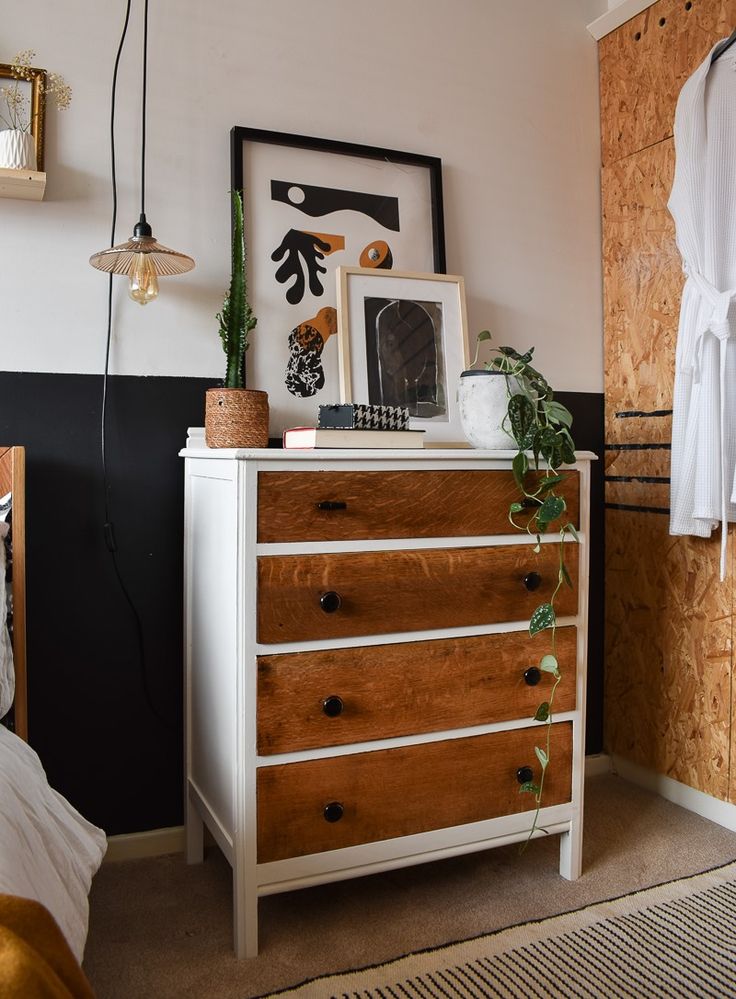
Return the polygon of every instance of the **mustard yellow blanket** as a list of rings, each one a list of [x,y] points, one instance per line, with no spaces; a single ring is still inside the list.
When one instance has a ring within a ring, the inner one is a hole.
[[[35,901],[0,893],[0,995],[5,999],[94,999],[94,993],[54,919],[43,905]]]

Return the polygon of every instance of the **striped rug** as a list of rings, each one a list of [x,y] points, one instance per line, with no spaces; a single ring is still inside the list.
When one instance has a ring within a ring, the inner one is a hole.
[[[272,995],[305,999],[407,999],[480,999],[487,996],[514,999],[520,997],[612,999],[736,997],[736,862],[705,873],[593,905],[563,915],[521,925],[443,947],[415,953],[375,967],[316,979]]]

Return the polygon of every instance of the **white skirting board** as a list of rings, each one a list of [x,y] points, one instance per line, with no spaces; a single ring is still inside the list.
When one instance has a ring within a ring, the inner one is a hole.
[[[648,790],[652,791],[664,798],[686,809],[702,816],[732,831],[736,831],[736,805],[721,800],[689,787],[673,779],[646,769],[614,754],[611,760],[613,773]]]
[[[185,841],[183,826],[176,826],[108,837],[108,848],[104,859],[104,863],[125,860],[139,859],[183,852]]]
[[[185,852],[185,835],[183,826],[165,828],[108,837],[108,848],[103,862],[112,862],[158,856],[167,854]],[[605,754],[586,756],[585,777],[597,776],[611,771],[611,761],[609,756]]]

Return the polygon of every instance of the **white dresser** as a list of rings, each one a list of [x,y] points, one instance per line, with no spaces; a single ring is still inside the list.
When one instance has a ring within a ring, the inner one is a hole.
[[[259,896],[526,840],[533,819],[534,797],[518,793],[521,780],[540,776],[534,749],[546,736],[544,725],[533,721],[536,706],[548,696],[551,679],[536,668],[549,647],[549,631],[529,638],[528,619],[557,583],[558,534],[551,531],[536,555],[530,538],[509,527],[507,505],[517,498],[509,464],[513,453],[471,450],[357,451],[208,450],[199,431],[190,431],[185,457],[186,826],[188,862],[202,861],[204,822],[233,867],[235,953],[241,957],[257,954],[257,904]],[[581,873],[590,454],[580,454],[564,487],[570,516],[579,527],[580,544],[571,543],[566,562],[576,586],[557,595],[557,653],[563,678],[558,688],[540,827],[561,835],[560,873],[571,880]]]

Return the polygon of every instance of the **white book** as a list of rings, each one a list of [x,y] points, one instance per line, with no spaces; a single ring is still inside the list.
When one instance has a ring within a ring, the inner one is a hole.
[[[285,430],[283,434],[283,447],[290,449],[334,448],[351,449],[362,448],[373,449],[421,449],[424,445],[424,430],[360,430],[305,427],[296,427]]]

